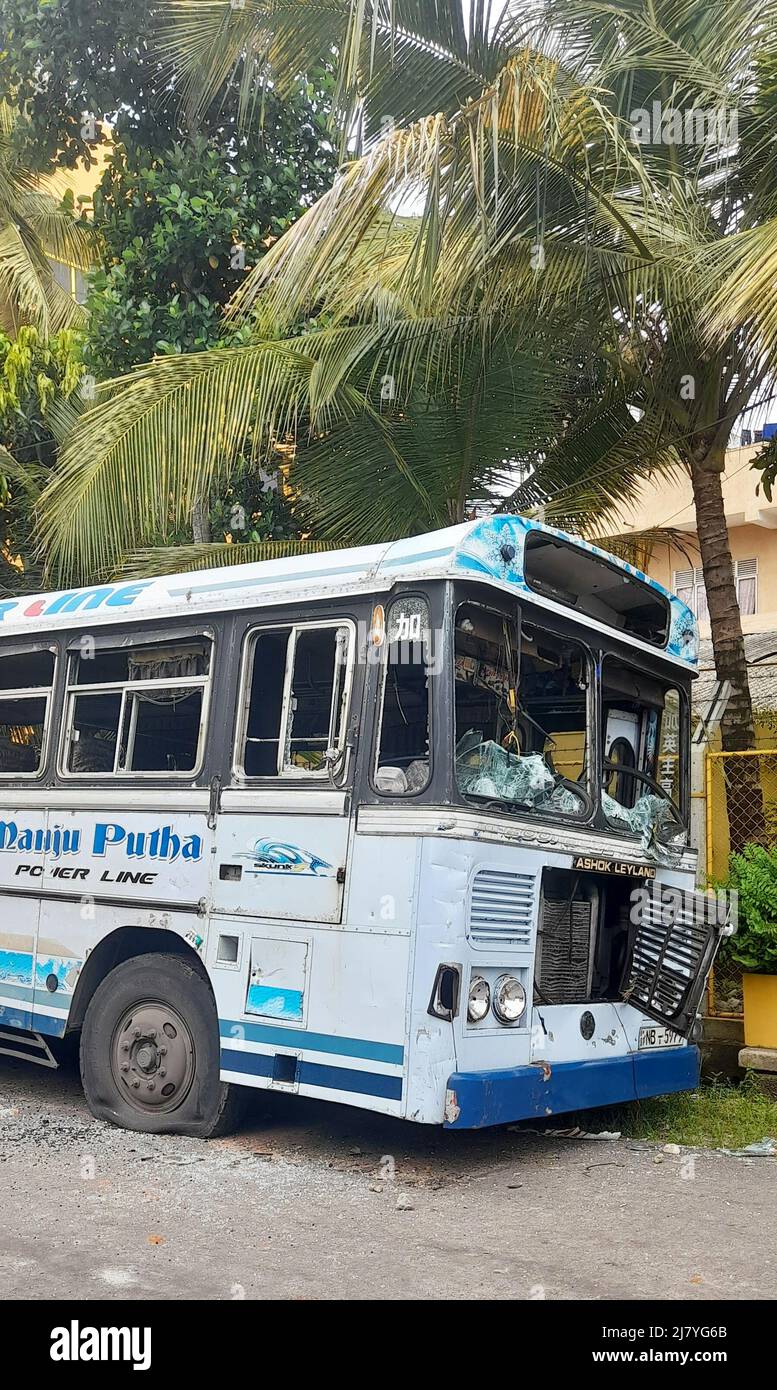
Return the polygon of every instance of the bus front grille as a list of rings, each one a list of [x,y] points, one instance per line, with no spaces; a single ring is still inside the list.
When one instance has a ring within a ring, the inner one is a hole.
[[[709,919],[709,904],[705,894],[687,891],[676,894],[678,901],[675,905],[668,899],[672,890],[665,889],[666,899],[659,891],[645,892],[639,910],[632,913],[635,929],[630,969],[624,995],[627,1001],[651,1017],[666,1023],[685,1036],[694,1035],[696,1016],[710,968],[722,936],[727,933],[727,923]]]
[[[504,946],[516,948],[529,948],[531,944],[535,893],[535,875],[481,868],[474,876],[471,893],[468,932],[471,942],[483,946]]]

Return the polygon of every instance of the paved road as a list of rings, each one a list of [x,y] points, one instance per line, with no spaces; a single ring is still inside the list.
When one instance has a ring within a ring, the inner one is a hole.
[[[452,1135],[294,1097],[258,1097],[244,1129],[232,1138],[213,1142],[123,1134],[90,1118],[73,1069],[54,1074],[0,1057],[0,1290],[9,1298],[231,1299],[579,1298],[774,1299],[777,1295],[777,1159],[742,1160],[704,1151],[673,1156],[629,1141],[579,1141],[508,1131]]]

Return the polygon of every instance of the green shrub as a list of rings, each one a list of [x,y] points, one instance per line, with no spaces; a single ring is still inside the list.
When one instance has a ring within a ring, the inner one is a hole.
[[[777,848],[768,849],[756,844],[748,844],[742,852],[731,855],[729,887],[738,892],[738,929],[736,935],[725,943],[725,956],[744,971],[765,974],[777,974]]]

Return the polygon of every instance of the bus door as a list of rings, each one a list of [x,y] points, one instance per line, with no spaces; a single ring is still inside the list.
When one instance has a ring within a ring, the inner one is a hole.
[[[223,791],[217,820],[213,910],[245,916],[335,924],[341,921],[349,835],[349,799],[342,786],[348,774],[347,720],[355,650],[355,628],[353,622],[336,620],[259,628],[248,635],[245,651],[234,763],[236,785]]]

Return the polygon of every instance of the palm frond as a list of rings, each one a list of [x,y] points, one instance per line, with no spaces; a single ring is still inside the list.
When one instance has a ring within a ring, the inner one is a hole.
[[[690,566],[698,565],[699,557],[698,547],[689,538],[688,533],[671,527],[654,527],[631,532],[602,532],[599,528],[587,535],[588,539],[601,548],[644,571],[648,571],[657,550],[665,549],[682,555]]]
[[[537,457],[555,437],[558,419],[571,407],[576,384],[570,363],[552,348],[544,321],[517,346],[513,336],[491,331],[487,337],[465,319],[443,326],[435,319],[340,325],[282,342],[274,341],[157,360],[106,389],[98,405],[83,413],[65,443],[57,473],[42,501],[41,527],[52,572],[61,578],[110,574],[128,552],[189,522],[195,502],[229,478],[238,458],[248,453],[256,466],[272,458],[277,443],[296,445],[290,479],[293,489],[314,498],[318,532],[324,538],[356,533],[362,540],[429,528],[461,515],[468,498],[493,488],[515,456]],[[375,507],[375,489],[364,489],[365,469],[380,492],[380,508]]]
[[[744,230],[703,251],[698,258],[698,273],[705,272],[712,287],[703,316],[709,337],[713,340],[741,325],[747,325],[765,354],[773,356],[777,350],[777,216],[758,226]]]
[[[246,280],[230,311],[238,320],[255,315],[260,336],[286,331],[302,315],[321,303],[349,317],[366,281],[373,281],[382,245],[391,258],[392,282],[388,286],[384,261],[380,280],[407,312],[427,313],[436,308],[443,318],[471,309],[473,302],[501,282],[504,260],[515,262],[520,248],[525,286],[550,296],[555,280],[547,265],[563,264],[566,272],[559,287],[566,300],[593,279],[607,274],[607,257],[632,267],[657,264],[656,250],[682,242],[682,225],[669,206],[644,208],[652,200],[633,149],[594,91],[582,89],[542,55],[525,50],[507,63],[491,86],[450,120],[439,113],[390,133],[362,158],[349,164],[333,187],[279,241]],[[419,207],[418,217],[404,220],[398,236],[393,236],[392,209],[410,203]],[[577,264],[577,283],[569,287],[569,268]],[[542,254],[542,275],[533,260],[539,248]],[[538,206],[537,183],[543,184],[542,207]],[[575,263],[570,257],[570,247],[582,252]],[[642,206],[635,201],[634,189],[641,190]]]
[[[32,460],[22,463],[4,446],[0,444],[0,475],[5,481],[7,491],[9,483],[24,492],[31,503],[37,503],[44,486],[50,475],[50,470]]]
[[[75,217],[51,195],[36,188],[34,175],[20,164],[13,140],[15,128],[23,120],[0,100],[0,294],[10,307],[16,321],[34,323],[45,335],[82,324],[84,311],[60,286],[54,277],[48,257],[85,269],[96,261],[99,239],[94,229],[86,221]]]
[[[609,82],[627,73],[638,81],[617,88],[621,96],[647,100],[672,93],[678,104],[693,97],[715,102],[740,93],[749,62],[777,20],[776,0],[761,0],[756,12],[749,0],[627,0],[545,0],[545,22],[570,66]]]
[[[42,191],[26,192],[19,200],[19,213],[49,255],[56,260],[73,266],[85,272],[95,265],[99,256],[101,241],[99,233],[92,223],[81,217],[74,216],[64,204]]]
[[[261,427],[261,447],[267,452],[270,440],[283,439],[293,431],[313,363],[295,345],[273,343],[158,359],[110,386],[96,406],[84,411],[62,450],[60,466],[42,502],[49,563],[57,573],[109,574],[142,537],[160,536],[188,521],[196,504],[226,473],[254,427]]]
[[[645,413],[638,421],[630,411],[628,397],[614,392],[609,400],[596,400],[578,416],[532,473],[502,503],[501,510],[529,511],[562,528],[587,533],[600,525],[602,516],[621,506],[623,499],[634,495],[640,484],[663,474],[670,475],[680,469],[681,464],[672,433],[666,430],[659,414]]]
[[[369,140],[387,126],[412,122],[432,111],[451,114],[479,95],[509,57],[537,26],[534,11],[512,3],[493,4],[458,0],[359,0],[247,0],[244,5],[232,6],[229,0],[160,0],[161,50],[181,84],[186,97],[203,109],[215,100],[228,77],[249,57],[259,69],[266,64],[281,91],[321,61],[336,62],[335,116],[346,140],[364,118],[364,133]]]
[[[145,547],[134,551],[121,566],[116,577],[149,578],[174,573],[203,570],[282,559],[323,552],[332,548],[331,542],[298,539],[239,543],[219,543],[192,545]]]

